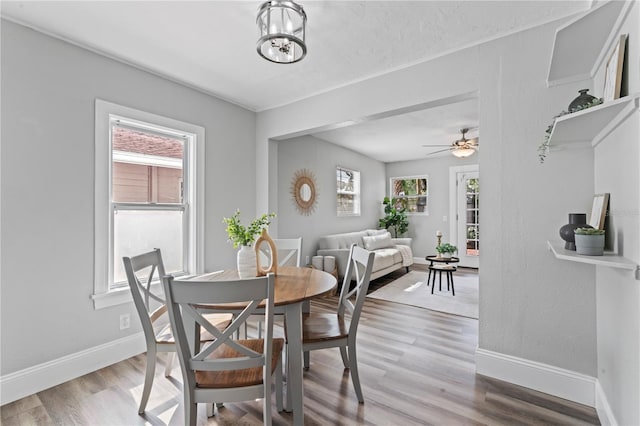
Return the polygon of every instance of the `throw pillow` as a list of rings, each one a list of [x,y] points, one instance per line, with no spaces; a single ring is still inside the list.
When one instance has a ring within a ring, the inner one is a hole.
[[[370,251],[385,248],[394,247],[395,245],[391,238],[391,234],[389,232],[385,232],[384,234],[372,236],[364,236],[362,237],[364,245],[364,248]]]

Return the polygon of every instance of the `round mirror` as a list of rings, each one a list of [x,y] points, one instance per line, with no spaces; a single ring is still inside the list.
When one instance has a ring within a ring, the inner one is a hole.
[[[299,195],[302,201],[307,202],[311,199],[311,188],[308,183],[303,183],[300,187]]]
[[[317,196],[315,185],[315,180],[313,175],[310,171],[303,169],[296,172],[292,180],[291,192],[295,205],[300,213],[304,215],[310,215],[315,208]]]

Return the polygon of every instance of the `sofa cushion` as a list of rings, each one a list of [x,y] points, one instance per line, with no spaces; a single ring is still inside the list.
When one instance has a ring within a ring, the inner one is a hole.
[[[359,231],[357,232],[345,233],[339,234],[329,235],[321,237],[318,242],[319,249],[349,249],[352,244],[356,244],[361,247],[363,247],[362,237],[368,235],[366,231]]]
[[[362,239],[364,244],[364,248],[370,251],[380,249],[392,247],[395,245],[391,238],[391,235],[388,231],[383,234],[371,236],[363,236]]]
[[[402,257],[398,250],[394,248],[387,248],[375,250],[375,254],[374,261],[372,269],[373,272],[381,270],[392,266],[398,263],[402,264]]]
[[[385,229],[369,229],[367,230],[366,231],[368,236],[383,235],[389,232]]]

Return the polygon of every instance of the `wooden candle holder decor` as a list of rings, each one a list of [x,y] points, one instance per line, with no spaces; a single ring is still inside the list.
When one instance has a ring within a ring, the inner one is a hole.
[[[277,248],[274,241],[268,234],[266,229],[263,229],[261,236],[257,240],[255,244],[256,256],[257,276],[265,276],[270,273],[274,273],[274,275],[277,275],[277,268],[278,264],[277,255]],[[269,246],[270,252],[270,261],[268,267],[266,268],[261,265],[262,253],[266,256],[266,252],[261,250],[261,246],[264,242]]]

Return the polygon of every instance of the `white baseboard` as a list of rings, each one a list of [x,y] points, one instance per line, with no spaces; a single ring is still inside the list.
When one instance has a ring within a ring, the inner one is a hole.
[[[427,265],[428,263],[424,257],[414,257],[413,259],[413,263],[418,264]]]
[[[480,374],[529,388],[595,408],[595,394],[596,378],[568,370],[537,362],[479,348],[476,351],[476,372]]]
[[[595,407],[602,426],[617,426],[618,424],[611,408],[609,404],[608,400],[604,391],[598,380],[596,380],[595,389]]]
[[[146,351],[145,337],[141,332],[130,336],[110,342],[50,361],[12,373],[0,377],[0,405],[6,404],[65,382],[121,361]]]

